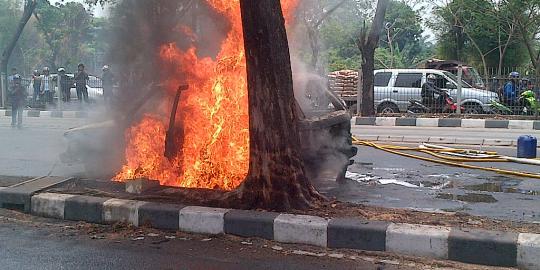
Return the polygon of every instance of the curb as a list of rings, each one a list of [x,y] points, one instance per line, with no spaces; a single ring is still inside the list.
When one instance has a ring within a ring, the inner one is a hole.
[[[345,248],[369,251],[384,251],[400,254],[494,266],[514,267],[518,266],[522,269],[540,269],[540,234],[515,233],[460,229],[447,227],[368,221],[352,218],[337,218],[329,220],[321,217],[226,209],[177,205],[63,194],[43,193],[32,196],[30,213],[51,218],[106,224],[125,222],[137,226],[148,225],[155,228],[213,235],[220,234],[228,234],[243,237],[257,237],[284,243],[306,244],[329,248]]]
[[[510,146],[517,147],[517,140],[503,139],[493,139],[471,138],[463,138],[441,137],[415,136],[399,136],[377,135],[355,135],[356,138],[363,141],[383,142],[406,143],[421,143],[444,144],[471,145],[476,146]],[[540,144],[538,147],[540,148]]]
[[[534,130],[540,130],[540,120],[506,120],[472,119],[448,118],[408,118],[386,117],[355,117],[355,121],[356,125],[365,126],[396,126],[409,127],[413,126],[420,127],[450,127],[473,128],[500,129]]]
[[[23,110],[23,117],[34,118],[71,118],[69,119],[78,118],[90,118],[90,113],[83,111],[50,111],[30,110]],[[5,117],[11,117],[12,113],[11,110],[0,110],[0,118]]]

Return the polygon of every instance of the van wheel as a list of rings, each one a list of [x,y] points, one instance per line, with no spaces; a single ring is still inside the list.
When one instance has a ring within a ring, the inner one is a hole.
[[[384,115],[385,114],[395,114],[400,112],[398,107],[395,104],[391,103],[384,103],[380,105],[379,105],[377,109],[377,112]]]
[[[483,113],[483,109],[482,108],[479,104],[471,103],[466,103],[468,104],[464,104],[464,113],[467,114],[481,114]]]

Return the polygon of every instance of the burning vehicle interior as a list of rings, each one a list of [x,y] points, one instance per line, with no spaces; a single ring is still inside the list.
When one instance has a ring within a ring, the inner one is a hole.
[[[162,186],[230,191],[238,187],[247,176],[249,164],[249,118],[246,63],[239,3],[235,1],[201,1],[158,1],[160,5],[155,5],[154,1],[124,1],[120,5],[117,24],[119,29],[111,57],[121,73],[120,89],[113,109],[92,124],[71,129],[64,134],[69,148],[61,157],[62,161],[69,163],[79,162],[84,164],[87,178],[111,179],[121,182],[137,179],[158,180]],[[294,90],[299,114],[302,158],[307,177],[314,181],[318,179],[341,181],[356,151],[351,138],[351,117],[342,101],[329,90],[327,81],[319,76],[295,68],[293,63]],[[287,26],[294,24],[294,16],[298,0],[281,0]]]

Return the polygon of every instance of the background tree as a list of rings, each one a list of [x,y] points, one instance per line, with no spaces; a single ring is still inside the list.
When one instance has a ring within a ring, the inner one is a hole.
[[[24,5],[23,12],[18,24],[15,29],[12,33],[11,37],[7,39],[8,41],[5,45],[0,62],[1,80],[2,91],[1,92],[1,102],[2,107],[5,107],[7,88],[7,79],[8,65],[10,58],[21,35],[37,4],[37,0],[25,0]]]
[[[540,33],[540,0],[529,0],[527,1],[505,1],[505,3],[509,5],[511,13],[516,22],[518,35],[525,45],[531,64],[534,69],[535,77],[540,78],[540,39],[539,41]]]
[[[375,57],[375,50],[379,44],[380,34],[382,30],[388,5],[388,0],[378,0],[375,16],[369,28],[364,21],[364,25],[360,31],[359,37],[357,41],[357,45],[362,55],[361,66],[361,82],[362,88],[361,95],[362,99],[361,114],[363,116],[375,116],[374,101],[374,79]]]
[[[316,1],[303,1],[301,8],[300,15],[307,33],[311,50],[311,54],[310,67],[319,73],[324,73],[327,69],[320,66],[320,54],[321,50],[320,31],[325,20],[349,0],[329,1],[324,1],[318,0]]]
[[[504,69],[522,65],[526,59],[523,43],[517,42],[516,33],[516,23],[509,8],[509,2],[485,0],[453,0],[435,8],[436,19],[431,25],[437,32],[439,37],[438,46],[440,58],[459,60],[482,67],[482,72],[486,78],[494,73],[489,71],[490,68],[496,69],[496,73],[501,75]]]

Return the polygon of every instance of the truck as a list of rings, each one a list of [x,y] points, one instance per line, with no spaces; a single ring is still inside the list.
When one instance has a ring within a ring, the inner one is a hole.
[[[455,60],[442,60],[433,58],[426,61],[418,65],[418,68],[429,69],[433,69],[447,71],[452,73],[457,76],[458,72],[458,68],[461,64],[463,70],[462,77],[463,80],[475,88],[480,89],[486,89],[486,85],[482,79],[479,73],[475,68],[468,65],[466,63]]]

